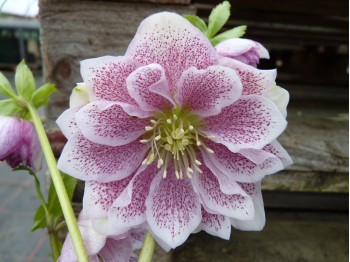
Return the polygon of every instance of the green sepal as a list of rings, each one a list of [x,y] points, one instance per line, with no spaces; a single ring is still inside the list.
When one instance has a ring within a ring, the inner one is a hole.
[[[32,96],[30,101],[32,105],[36,108],[38,108],[42,106],[43,105],[47,105],[48,103],[48,99],[51,94],[57,91],[54,84],[50,83],[46,83],[35,91]]]
[[[25,63],[23,59],[16,69],[15,79],[16,89],[19,96],[25,100],[28,101],[30,100],[32,96],[35,91],[35,80],[33,75],[31,71]]]
[[[7,116],[11,116],[19,112],[24,109],[13,99],[8,99],[4,100],[0,100],[0,115]]]
[[[214,46],[225,40],[233,38],[237,38],[241,37],[246,33],[247,27],[246,25],[242,25],[240,26],[239,26],[227,31],[220,34],[211,39],[210,40],[213,46]]]
[[[10,83],[6,77],[0,72],[0,94],[6,97],[12,98],[16,96],[16,94],[13,89]]]
[[[216,34],[224,25],[228,20],[230,16],[230,9],[231,5],[228,1],[224,1],[224,2],[216,6],[212,11],[209,17],[208,21],[208,25],[207,36],[209,39],[216,35]]]
[[[205,34],[206,34],[207,30],[208,29],[206,24],[200,17],[193,15],[184,15],[183,17],[187,19],[193,25],[199,29],[199,30]]]
[[[35,214],[33,219],[34,221],[34,223],[31,229],[32,232],[36,231],[38,229],[47,227],[46,226],[46,217],[45,212],[42,206],[43,205],[40,205],[37,210]]]

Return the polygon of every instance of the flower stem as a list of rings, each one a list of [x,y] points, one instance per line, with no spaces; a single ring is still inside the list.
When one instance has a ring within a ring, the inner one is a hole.
[[[60,255],[61,245],[58,239],[58,233],[53,231],[51,233],[49,228],[48,227],[48,233],[50,242],[50,246],[51,248],[53,261],[57,261]]]
[[[151,262],[154,251],[155,245],[155,241],[150,232],[148,231],[147,231],[145,239],[139,257],[139,262]]]
[[[79,262],[89,262],[88,257],[78,226],[70,201],[59,170],[57,168],[56,160],[53,153],[45,131],[42,123],[38,114],[36,110],[31,104],[27,103],[27,107],[31,116],[31,118],[36,129],[41,145],[51,176],[53,184],[56,190],[57,194],[67,225],[75,250],[77,257]]]

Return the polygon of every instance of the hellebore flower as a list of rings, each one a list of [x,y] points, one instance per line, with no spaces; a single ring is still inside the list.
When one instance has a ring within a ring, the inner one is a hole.
[[[13,117],[4,116],[0,116],[0,161],[5,161],[13,168],[17,167],[20,165],[24,165],[31,168],[35,171],[40,170],[42,161],[42,153],[39,141],[34,127],[31,122],[17,118]]]
[[[264,58],[269,59],[269,54],[265,47],[264,47],[259,43],[252,40],[240,38],[233,38],[224,41],[215,46],[218,54],[222,56],[232,58],[242,62],[243,63],[256,67],[259,62],[260,58]]]
[[[260,230],[266,222],[260,188],[260,182],[263,177],[278,171],[291,163],[291,159],[276,139],[286,127],[286,120],[277,107],[267,96],[275,84],[276,70],[260,70],[233,59],[219,56],[208,40],[200,31],[179,15],[164,12],[150,16],[142,22],[125,55],[117,57],[108,56],[81,61],[81,74],[88,93],[90,103],[71,108],[64,112],[57,122],[68,140],[57,166],[64,172],[85,181],[84,214],[93,219],[107,219],[113,235],[146,223],[157,241],[166,250],[176,247],[183,243],[192,232],[199,229],[226,239],[230,236],[231,225],[244,230]]]
[[[80,213],[78,224],[89,257],[89,261],[92,262],[107,261],[112,262],[130,262],[137,261],[137,257],[133,252],[133,250],[141,248],[141,244],[145,236],[146,230],[142,228],[134,229],[130,230],[128,233],[112,236],[108,236],[101,234],[94,229],[92,220]],[[61,255],[57,262],[76,262],[78,261],[75,253],[73,244],[70,235],[68,234],[62,248]]]

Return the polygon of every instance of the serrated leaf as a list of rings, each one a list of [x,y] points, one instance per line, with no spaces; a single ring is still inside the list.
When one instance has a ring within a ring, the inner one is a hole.
[[[243,36],[246,32],[247,27],[246,25],[242,25],[240,26],[239,26],[227,31],[220,34],[211,39],[210,40],[213,46],[214,46],[225,40],[233,38],[238,38]]]
[[[16,95],[10,83],[6,77],[0,72],[0,94],[6,97],[15,97]]]
[[[207,26],[205,22],[199,17],[194,15],[184,15],[184,19],[185,18],[195,26],[201,31],[204,33],[208,32],[207,31]]]
[[[212,11],[209,17],[208,24],[207,36],[209,39],[213,37],[222,28],[229,18],[230,16],[230,9],[231,5],[228,1],[224,1],[224,2],[216,6]]]
[[[45,84],[36,90],[35,91],[32,96],[31,99],[31,103],[37,108],[38,108],[43,105],[47,105],[48,103],[48,99],[51,94],[57,91],[54,84],[50,83],[47,83]]]
[[[4,100],[0,100],[0,115],[6,116],[10,116],[16,113],[21,111],[23,108],[19,105],[18,104],[15,100],[11,99],[8,99]]]
[[[46,216],[43,207],[40,205],[37,210],[34,216],[34,223],[31,229],[32,233],[33,232],[38,229],[47,227],[46,226]]]
[[[15,79],[16,89],[19,96],[27,101],[29,101],[35,91],[35,80],[33,75],[31,71],[25,63],[23,59],[22,62],[18,65],[16,70]]]

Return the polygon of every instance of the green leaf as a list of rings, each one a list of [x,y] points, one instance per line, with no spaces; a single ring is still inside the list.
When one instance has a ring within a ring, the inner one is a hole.
[[[210,40],[213,46],[214,46],[225,40],[233,38],[238,38],[243,36],[246,32],[247,27],[246,25],[242,25],[240,26],[239,26],[227,31],[220,34],[211,39]]]
[[[230,9],[231,5],[228,1],[224,1],[224,2],[216,6],[212,11],[209,17],[208,24],[207,36],[209,39],[213,37],[224,25],[226,23],[230,16]]]
[[[206,24],[200,17],[192,15],[184,15],[184,19],[185,18],[195,26],[201,31],[204,33],[208,32],[207,31],[207,26]]]
[[[37,210],[34,216],[34,223],[31,229],[32,233],[33,232],[38,229],[47,227],[46,226],[46,216],[43,208],[42,205],[40,205]]]
[[[61,217],[63,214],[53,183],[51,183],[49,188],[48,197],[48,208],[53,217],[54,218]],[[62,173],[62,176],[63,182],[66,188],[69,199],[71,200],[73,196],[74,190],[76,186],[78,180],[68,175]]]
[[[0,94],[6,97],[15,97],[16,95],[10,83],[4,75],[0,72]]]
[[[31,71],[25,63],[23,59],[22,61],[17,67],[15,76],[15,80],[17,92],[19,95],[21,97],[27,101],[29,101],[35,91],[35,80]]]
[[[0,100],[0,115],[9,116],[10,116],[21,111],[23,108],[19,105],[18,104],[14,99],[8,99],[4,100]]]
[[[48,83],[45,84],[36,90],[35,91],[32,96],[31,99],[31,103],[36,107],[34,108],[39,108],[39,107],[48,103],[48,99],[51,94],[57,91],[54,84]]]

